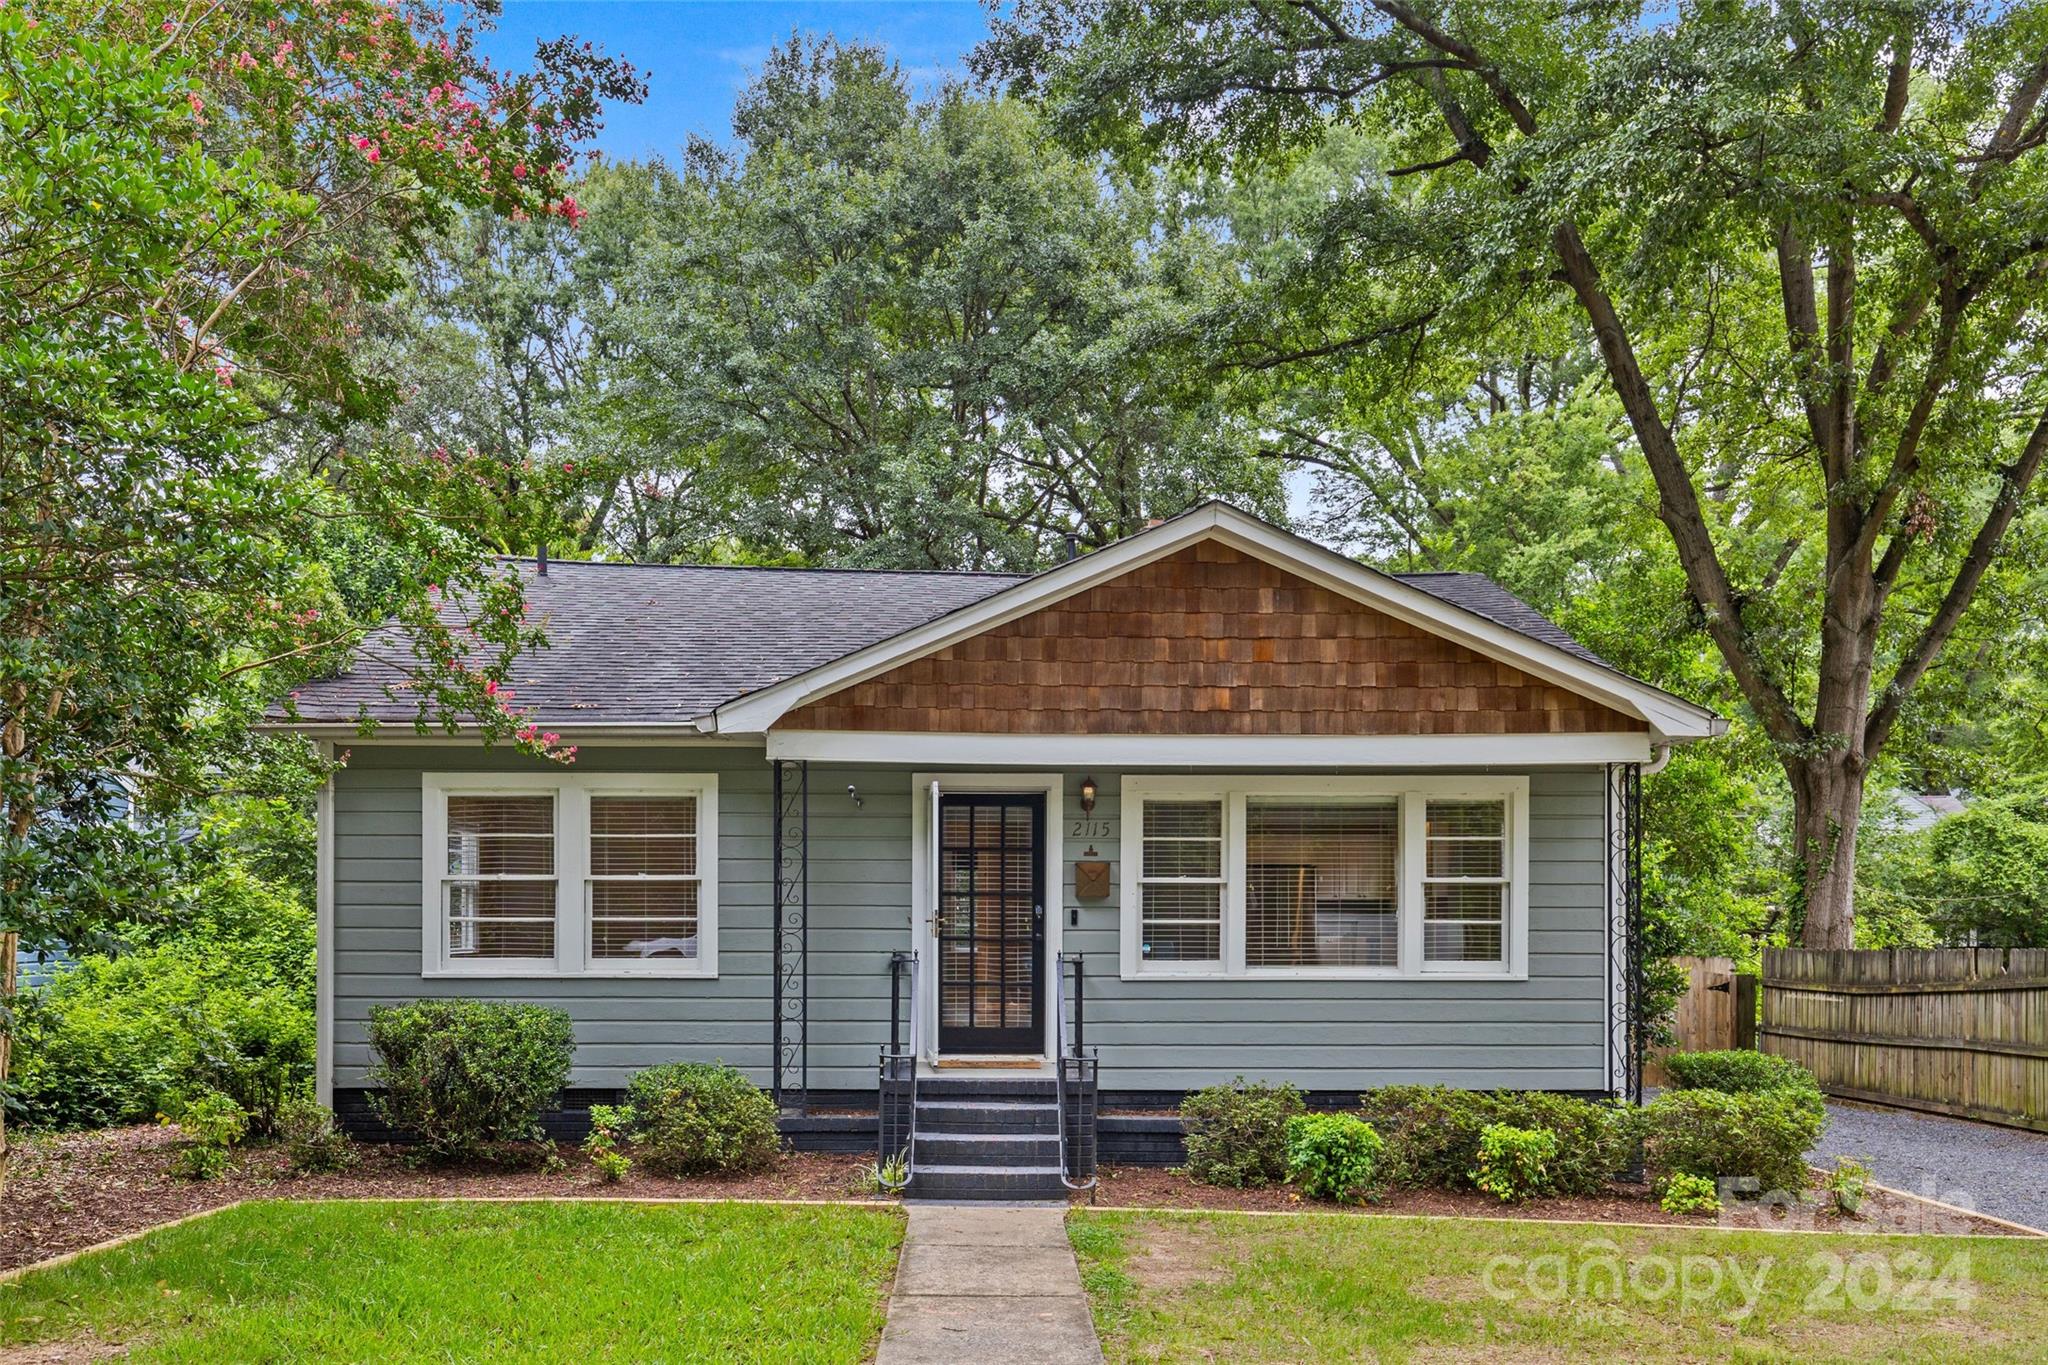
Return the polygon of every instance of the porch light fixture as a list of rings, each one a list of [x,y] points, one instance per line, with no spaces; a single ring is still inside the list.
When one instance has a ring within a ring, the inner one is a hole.
[[[1079,791],[1079,804],[1083,814],[1091,814],[1095,806],[1098,793],[1097,781],[1090,775],[1083,778]]]

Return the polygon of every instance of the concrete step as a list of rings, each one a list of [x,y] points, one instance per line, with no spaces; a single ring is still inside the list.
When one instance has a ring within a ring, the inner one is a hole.
[[[1059,1146],[1056,1134],[970,1134],[919,1132],[914,1154],[920,1164],[928,1162],[935,1165],[981,1165],[1011,1167],[1058,1166]]]
[[[921,1093],[914,1113],[919,1133],[1041,1133],[1057,1135],[1059,1106],[1052,1102],[1009,1100],[927,1100]]]
[[[911,1173],[907,1196],[921,1198],[1009,1200],[1065,1200],[1066,1192],[1057,1163],[1040,1165],[926,1164],[921,1151]]]

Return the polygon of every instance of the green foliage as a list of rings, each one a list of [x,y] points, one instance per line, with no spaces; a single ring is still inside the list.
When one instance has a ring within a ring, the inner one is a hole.
[[[633,1075],[628,1087],[634,1149],[649,1168],[666,1175],[758,1170],[772,1163],[780,1149],[774,1102],[735,1068],[722,1064],[683,1063],[654,1066]]]
[[[633,1162],[619,1149],[628,1140],[635,1116],[629,1106],[592,1105],[589,1111],[591,1128],[584,1141],[583,1146],[604,1184],[617,1183],[629,1173]]]
[[[1865,900],[1892,909],[1891,920],[1925,926],[1925,944],[1912,943],[1910,930],[1904,947],[1970,943],[2017,948],[2048,948],[2048,784],[2034,779],[2011,791],[1989,794],[1922,831],[1884,837],[1860,870]]]
[[[1835,1208],[1843,1214],[1853,1216],[1859,1213],[1871,1182],[1872,1172],[1868,1165],[1854,1158],[1843,1156],[1837,1158],[1834,1168],[1827,1174],[1827,1188]]]
[[[1234,1188],[1255,1188],[1284,1181],[1288,1167],[1288,1121],[1305,1113],[1301,1093],[1291,1085],[1248,1084],[1240,1077],[1230,1084],[1208,1087],[1186,1097],[1180,1107],[1187,1157],[1186,1172],[1201,1183]]]
[[[174,1120],[184,1141],[173,1155],[169,1168],[172,1176],[198,1181],[217,1179],[227,1169],[229,1149],[240,1143],[249,1131],[249,1117],[232,1098],[219,1093],[204,1092],[185,1100],[178,1107]]]
[[[1227,409],[1211,373],[1206,309],[1227,300],[1230,264],[1213,236],[1182,221],[1168,185],[1104,169],[1049,140],[1031,107],[949,86],[921,103],[877,47],[797,38],[772,50],[735,109],[736,150],[693,141],[678,172],[649,168],[623,212],[640,220],[613,307],[598,316],[622,359],[589,419],[634,443],[636,469],[615,503],[630,550],[905,567],[1027,568],[1057,559],[1066,532],[1097,546],[1212,494],[1229,493],[1279,515],[1285,505],[1277,464],[1258,457],[1259,428]]]
[[[569,1076],[574,1048],[572,1021],[565,1010],[541,1006],[465,999],[445,999],[371,1008],[370,1039],[377,1056],[369,1080],[383,1089],[371,1098],[378,1113],[390,1125],[417,1138],[431,1156],[442,1159],[474,1158],[491,1143],[539,1139],[541,1113],[553,1103]]]
[[[1643,1110],[1646,1162],[1655,1176],[1685,1174],[1711,1178],[1754,1178],[1764,1191],[1804,1192],[1809,1181],[1804,1155],[1817,1142],[1826,1125],[1825,1113],[1802,1103],[1796,1093],[1769,1091],[1731,1094],[1713,1090],[1676,1090],[1661,1095]]]
[[[1659,1206],[1664,1212],[1672,1214],[1717,1214],[1722,1210],[1716,1182],[1708,1177],[1676,1173],[1663,1180]]]
[[[1795,1061],[1749,1049],[1670,1054],[1663,1062],[1674,1090],[1713,1090],[1731,1094],[1768,1093],[1779,1095],[1824,1117],[1825,1101],[1814,1074]]]
[[[299,1174],[321,1174],[345,1171],[357,1164],[358,1157],[353,1145],[337,1127],[332,1111],[309,1098],[301,1096],[289,1099],[280,1107],[276,1122],[277,1135],[285,1144],[290,1169]]]
[[[1363,1197],[1370,1187],[1383,1142],[1371,1125],[1353,1115],[1340,1113],[1299,1114],[1286,1120],[1286,1179],[1312,1198],[1351,1203]]]
[[[1557,1151],[1547,1164],[1550,1186],[1563,1194],[1599,1194],[1634,1161],[1636,1136],[1632,1113],[1624,1106],[1539,1092],[1476,1092],[1437,1086],[1390,1086],[1361,1094],[1361,1113],[1387,1140],[1382,1170],[1389,1183],[1406,1187],[1467,1188],[1479,1163],[1483,1133],[1490,1124],[1549,1131],[1558,1137]]]
[[[1558,1154],[1558,1135],[1544,1129],[1525,1129],[1495,1122],[1481,1129],[1477,1163],[1468,1175],[1476,1188],[1504,1202],[1515,1202],[1551,1191],[1550,1166]]]
[[[15,1096],[30,1127],[81,1128],[140,1122],[177,1108],[181,1100],[208,1090],[221,1090],[249,1112],[258,1132],[270,1132],[283,1098],[311,1079],[315,1045],[309,993],[276,984],[255,964],[241,961],[230,942],[209,953],[194,953],[188,944],[160,947],[109,959],[90,956],[21,1003]]]

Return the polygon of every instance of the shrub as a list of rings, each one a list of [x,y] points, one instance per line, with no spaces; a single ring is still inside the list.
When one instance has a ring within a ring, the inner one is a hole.
[[[1386,1182],[1405,1187],[1468,1188],[1472,1183],[1484,1130],[1492,1124],[1549,1131],[1557,1137],[1557,1152],[1548,1164],[1549,1189],[1565,1194],[1597,1194],[1634,1162],[1638,1129],[1632,1109],[1619,1103],[1578,1099],[1539,1091],[1475,1092],[1439,1086],[1389,1086],[1363,1093],[1361,1113],[1387,1141],[1380,1168]]]
[[[1872,1172],[1866,1164],[1852,1157],[1838,1157],[1834,1168],[1827,1177],[1827,1188],[1834,1205],[1841,1213],[1854,1216],[1858,1213],[1866,1196]]]
[[[315,1044],[310,997],[277,982],[227,948],[208,956],[184,946],[167,946],[110,958],[87,956],[48,986],[23,998],[18,1014],[16,1095],[25,1124],[36,1127],[87,1128],[147,1121],[208,1090],[226,1092],[249,1111],[258,1132],[271,1132],[281,1098],[311,1081]]]
[[[333,1113],[326,1107],[304,1097],[294,1097],[280,1104],[276,1119],[277,1134],[285,1143],[290,1169],[301,1174],[318,1174],[344,1171],[356,1165],[357,1154],[346,1136],[336,1127]]]
[[[384,1089],[372,1101],[379,1115],[392,1126],[416,1136],[432,1156],[443,1159],[472,1157],[490,1143],[539,1138],[539,1118],[568,1079],[573,1053],[573,1027],[566,1011],[541,1006],[449,998],[371,1009],[369,1034],[378,1058],[369,1079]]]
[[[1371,1125],[1353,1115],[1337,1113],[1301,1114],[1286,1121],[1287,1178],[1310,1197],[1351,1202],[1363,1196],[1370,1184],[1383,1141]]]
[[[1709,1090],[1732,1094],[1771,1093],[1792,1097],[1803,1105],[1824,1113],[1826,1105],[1816,1079],[1810,1071],[1793,1060],[1750,1050],[1727,1050],[1672,1054],[1663,1060],[1674,1090]]]
[[[590,1109],[591,1130],[582,1145],[604,1183],[617,1183],[631,1170],[631,1160],[620,1150],[632,1125],[633,1113],[629,1107],[592,1105]]]
[[[1718,1213],[1721,1208],[1715,1181],[1706,1177],[1679,1173],[1669,1176],[1663,1183],[1659,1206],[1667,1213],[1676,1214]]]
[[[1522,1129],[1499,1123],[1486,1125],[1481,1132],[1476,1165],[1468,1174],[1477,1188],[1504,1202],[1520,1201],[1551,1190],[1549,1167],[1558,1154],[1558,1136],[1546,1129]]]
[[[207,1093],[196,1096],[180,1105],[175,1121],[184,1142],[172,1158],[170,1169],[174,1176],[196,1180],[210,1180],[219,1177],[226,1170],[229,1148],[243,1140],[249,1129],[249,1117],[232,1098],[218,1093]]]
[[[1285,1180],[1288,1169],[1288,1122],[1305,1111],[1301,1095],[1293,1086],[1247,1085],[1241,1076],[1231,1084],[1209,1087],[1185,1098],[1180,1108],[1187,1154],[1186,1171],[1192,1178],[1207,1184],[1236,1188],[1260,1187]]]
[[[635,1149],[649,1168],[662,1173],[675,1174],[757,1170],[771,1162],[780,1150],[775,1106],[770,1097],[735,1068],[722,1064],[683,1063],[652,1067],[633,1076],[628,1087]]]
[[[1664,1094],[1644,1109],[1646,1162],[1657,1175],[1686,1174],[1710,1178],[1755,1178],[1764,1190],[1804,1191],[1808,1182],[1804,1154],[1819,1139],[1826,1119],[1793,1095],[1769,1092],[1732,1094],[1711,1090],[1680,1090]]]

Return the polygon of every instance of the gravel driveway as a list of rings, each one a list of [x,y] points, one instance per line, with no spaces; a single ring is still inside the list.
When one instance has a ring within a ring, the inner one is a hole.
[[[2048,1231],[2048,1135],[1903,1110],[1876,1108],[1830,1100],[1828,1129],[1807,1159],[1826,1169],[1838,1155],[1854,1156],[1870,1165],[1877,1183]]]

